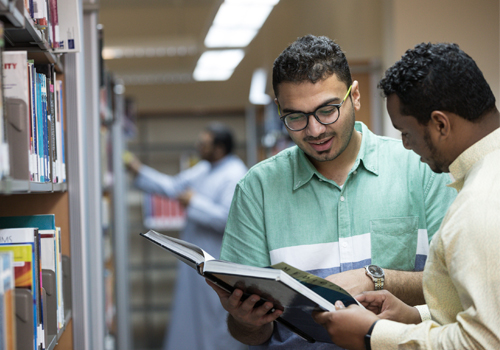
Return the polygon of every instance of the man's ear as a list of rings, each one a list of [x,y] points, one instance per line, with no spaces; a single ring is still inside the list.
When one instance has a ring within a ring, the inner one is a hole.
[[[448,114],[446,112],[438,111],[433,111],[431,114],[430,122],[430,127],[432,131],[434,131],[439,138],[448,138],[451,131],[450,119]]]
[[[358,111],[359,110],[361,106],[360,103],[360,99],[359,82],[355,80],[355,81],[352,82],[351,95],[353,106],[356,111]]]
[[[278,110],[278,114],[281,115],[281,111],[279,103],[277,97],[276,99],[275,97],[274,102],[276,105]]]

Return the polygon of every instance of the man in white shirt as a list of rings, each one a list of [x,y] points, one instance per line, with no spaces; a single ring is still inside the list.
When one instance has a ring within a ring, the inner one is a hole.
[[[127,167],[136,175],[134,185],[144,191],[178,199],[185,208],[186,216],[186,224],[179,236],[183,239],[201,247],[214,257],[219,257],[223,234],[236,183],[245,175],[247,168],[240,158],[233,153],[234,139],[233,134],[229,127],[220,123],[210,123],[200,134],[197,143],[198,154],[201,159],[196,165],[173,176],[162,173],[141,163],[133,157],[128,161]],[[181,263],[178,266],[172,313],[163,349],[168,350],[241,350],[247,348],[231,337],[225,325],[226,312],[222,307],[217,296],[198,274],[188,265]]]
[[[495,105],[495,98],[488,84],[473,59],[454,44],[421,44],[409,51],[388,70],[379,85],[387,98],[387,108],[393,124],[401,133],[405,147],[413,150],[436,172],[450,172],[455,180],[450,186],[458,190],[458,196],[450,207],[438,231],[431,241],[430,252],[424,269],[423,288],[427,306],[415,307],[408,306],[388,292],[367,292],[356,297],[368,310],[355,306],[345,308],[338,302],[336,312],[314,312],[315,320],[326,328],[335,343],[349,349],[500,349],[500,343],[500,272],[500,144],[500,114]]]

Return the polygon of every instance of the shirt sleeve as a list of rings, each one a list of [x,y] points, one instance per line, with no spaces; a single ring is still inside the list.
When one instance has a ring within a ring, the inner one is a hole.
[[[182,192],[188,188],[190,183],[202,169],[204,165],[198,166],[198,164],[193,167],[182,172],[175,176],[164,174],[146,165],[142,165],[136,178],[135,177],[134,185],[141,190],[145,192],[158,194],[173,198],[177,197]]]
[[[240,181],[236,188],[227,223],[224,235],[221,253],[221,259],[243,264],[262,267],[270,265],[270,259],[265,234],[264,216],[262,210],[262,206],[257,199],[245,192]]]
[[[415,307],[419,313],[421,318],[422,322],[427,321],[432,319],[430,312],[430,311],[427,305],[417,305]]]
[[[243,176],[243,171],[237,171],[235,172],[230,169],[228,169],[225,177],[220,179],[219,185],[216,191],[217,195],[217,200],[209,196],[198,193],[195,193],[191,199],[186,211],[187,218],[192,221],[200,225],[211,228],[217,232],[223,233],[225,228],[231,204],[237,181]]]

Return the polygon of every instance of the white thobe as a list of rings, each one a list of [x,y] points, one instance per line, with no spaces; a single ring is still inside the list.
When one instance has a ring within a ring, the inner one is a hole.
[[[222,239],[236,183],[243,177],[247,170],[243,162],[237,157],[233,155],[229,155],[213,164],[207,161],[200,161],[194,166],[174,176],[166,175],[146,166],[142,166],[134,184],[140,189],[146,192],[160,194],[174,198],[186,190],[191,189],[194,193],[186,210],[186,225],[179,238],[197,245],[216,258],[220,255]],[[233,339],[228,332],[226,322],[226,312],[222,307],[217,295],[196,272],[186,264],[180,263],[178,267],[173,306],[168,330],[166,334],[163,349],[168,350],[233,350],[246,349],[246,346]]]

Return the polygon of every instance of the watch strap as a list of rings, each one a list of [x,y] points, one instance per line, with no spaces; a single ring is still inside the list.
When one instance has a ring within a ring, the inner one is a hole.
[[[371,326],[368,331],[364,337],[364,341],[366,350],[371,350],[371,336],[376,323],[379,321],[377,319]]]
[[[375,276],[373,279],[374,285],[374,289],[375,291],[379,290],[383,290],[384,286],[384,277],[376,278]]]

